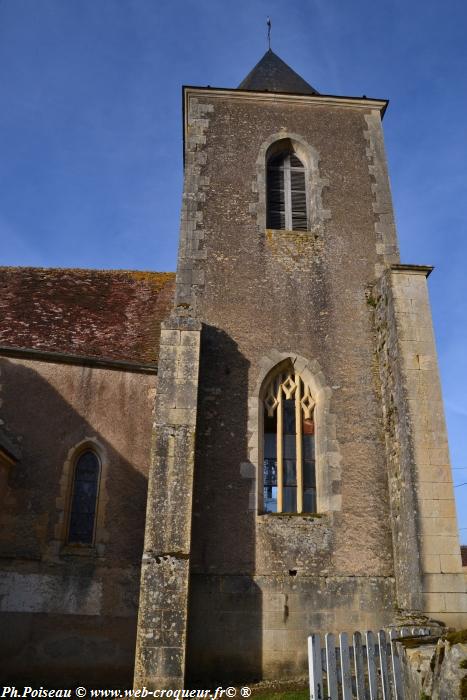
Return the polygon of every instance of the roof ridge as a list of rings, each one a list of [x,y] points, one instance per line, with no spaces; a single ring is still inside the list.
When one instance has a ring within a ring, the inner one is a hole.
[[[147,275],[175,275],[176,271],[160,271],[148,270],[126,269],[112,269],[68,267],[56,267],[34,266],[0,266],[0,271],[25,271],[56,272],[75,272],[92,273],[105,274],[109,273],[118,274],[137,274],[139,273]]]

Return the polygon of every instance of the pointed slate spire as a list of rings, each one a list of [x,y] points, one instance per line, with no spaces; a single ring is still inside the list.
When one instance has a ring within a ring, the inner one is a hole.
[[[318,95],[318,91],[303,79],[270,49],[269,49],[252,70],[240,84],[237,89],[277,92],[285,92],[305,94],[313,94]]]

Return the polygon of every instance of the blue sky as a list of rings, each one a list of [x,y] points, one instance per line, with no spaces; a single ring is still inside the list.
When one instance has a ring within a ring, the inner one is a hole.
[[[0,117],[0,236],[1,264],[47,266],[170,270],[175,268],[182,180],[181,84],[236,87],[266,50],[265,17],[273,18],[272,49],[323,94],[380,96],[392,100],[384,122],[394,201],[403,262],[435,265],[430,287],[448,423],[455,484],[467,483],[467,307],[466,303],[467,215],[467,2],[458,0],[235,0],[0,0],[0,83],[2,94]],[[467,544],[467,486],[456,488],[462,540]]]

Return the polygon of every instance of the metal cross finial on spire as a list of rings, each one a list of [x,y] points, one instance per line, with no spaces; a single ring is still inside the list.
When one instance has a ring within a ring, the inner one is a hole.
[[[269,50],[271,50],[271,21],[269,17],[267,19],[268,35],[267,33],[268,40]]]

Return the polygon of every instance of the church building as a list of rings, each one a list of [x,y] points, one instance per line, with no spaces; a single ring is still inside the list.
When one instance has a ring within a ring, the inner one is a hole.
[[[443,405],[427,287],[431,266],[400,262],[382,130],[388,100],[321,94],[269,50],[237,88],[183,87],[184,186],[177,273],[68,269],[0,268],[0,652],[2,681],[111,687],[181,688],[304,676],[306,672],[308,634],[374,629],[407,624],[467,627],[466,580],[462,566]]]

